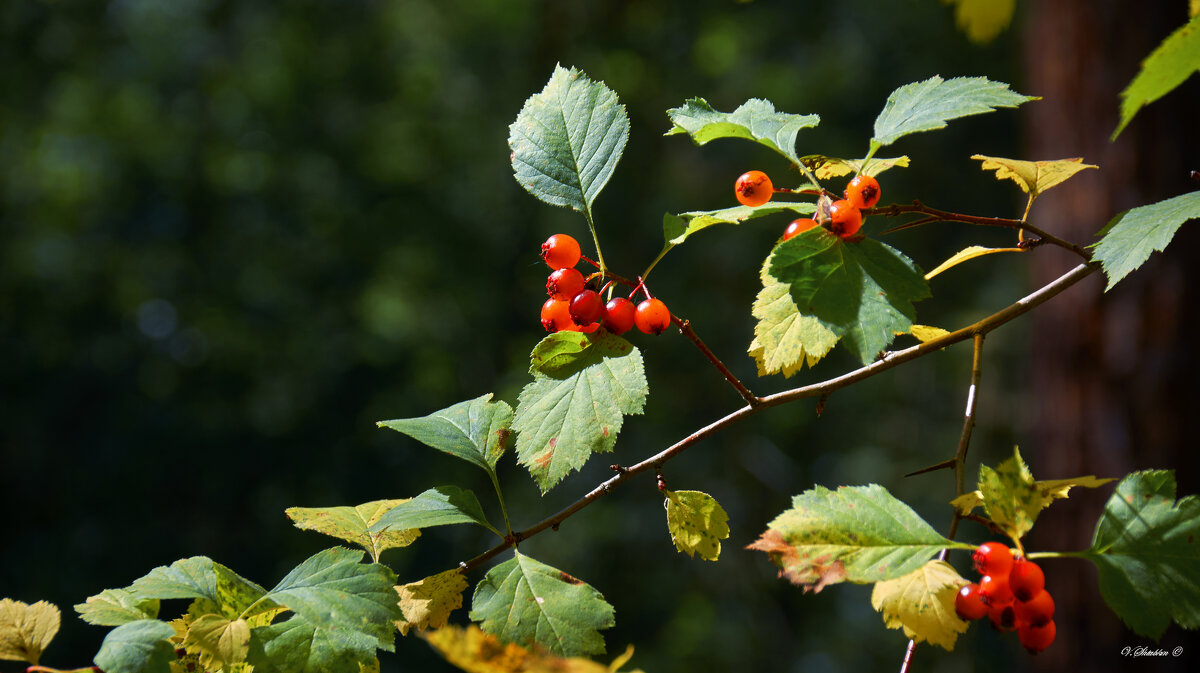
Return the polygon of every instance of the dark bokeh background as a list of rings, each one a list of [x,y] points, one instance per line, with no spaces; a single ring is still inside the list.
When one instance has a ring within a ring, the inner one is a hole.
[[[88,664],[105,632],[73,618],[70,605],[181,557],[206,554],[267,587],[330,540],[291,528],[282,510],[407,496],[444,482],[474,488],[494,514],[489,486],[479,472],[375,425],[376,420],[424,414],[489,391],[515,405],[531,348],[543,334],[537,320],[545,274],[536,247],[552,232],[587,235],[579,215],[534,201],[510,177],[506,126],[561,62],[612,86],[628,108],[632,129],[625,157],[596,206],[601,242],[614,269],[633,276],[660,250],[662,213],[729,206],[732,178],[751,167],[784,176],[782,160],[748,143],[718,142],[701,149],[667,131],[666,110],[697,94],[724,111],[751,97],[769,98],[782,110],[823,115],[820,128],[802,134],[800,152],[860,157],[874,118],[892,88],[931,76],[984,75],[1052,100],[1055,90],[1031,90],[1023,16],[991,46],[972,45],[955,28],[951,10],[934,0],[815,2],[541,2],[424,0],[262,3],[199,0],[9,1],[0,8],[0,501],[5,517],[0,597],[53,601],[65,610],[64,628],[42,663],[68,667]],[[623,489],[521,549],[596,586],[617,609],[617,627],[605,633],[612,655],[635,643],[634,665],[652,673],[688,670],[875,670],[898,667],[906,642],[869,608],[869,588],[846,586],[807,596],[778,579],[762,554],[743,550],[796,493],[818,484],[882,483],[940,527],[949,520],[950,475],[900,476],[951,455],[959,433],[970,352],[960,346],[836,394],[818,420],[811,402],[768,411],[694,448],[666,470],[671,487],[707,490],[730,512],[732,532],[718,564],[686,559],[670,544],[652,477]],[[835,375],[857,364],[841,353],[793,379],[758,379],[746,354],[759,265],[787,222],[761,220],[699,234],[658,265],[654,288],[758,394]],[[967,158],[972,153],[1025,157],[1019,114],[1008,111],[954,122],[947,131],[905,138],[893,149],[913,157],[914,167],[885,175],[885,197],[984,214],[1019,215],[1022,200]],[[615,460],[633,463],[737,407],[740,400],[684,340],[633,336],[645,353],[651,393],[644,418],[627,418]],[[1029,418],[1047,403],[1030,397],[1030,325],[1021,322],[990,336],[973,459],[996,463],[1016,444],[1036,456]],[[935,298],[919,307],[921,323],[957,327],[1003,306],[1027,291],[1032,257],[982,259],[932,282]],[[383,556],[405,583],[448,568],[492,544],[474,529],[432,529],[412,548]],[[923,670],[1010,670],[1028,660],[1014,639],[977,627],[950,653],[919,647]],[[583,494],[606,476],[605,457],[543,498],[512,460],[501,465],[516,526],[527,526]],[[967,244],[1008,245],[1006,233],[938,225],[887,238],[927,269]],[[419,639],[406,639],[383,670],[448,670]],[[1183,10],[1137,33],[1146,51],[1183,20]],[[1112,74],[1128,82],[1137,56]]]

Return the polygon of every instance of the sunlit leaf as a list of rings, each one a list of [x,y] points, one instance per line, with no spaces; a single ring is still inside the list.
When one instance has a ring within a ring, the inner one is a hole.
[[[31,605],[20,601],[5,598],[0,600],[0,660],[24,661],[36,665],[41,655],[57,633],[61,622],[61,614],[56,606],[45,601],[39,601]]]
[[[201,664],[207,669],[214,670],[247,661],[250,642],[250,628],[245,619],[232,620],[216,614],[206,614],[192,621],[182,644],[187,651],[199,654]]]
[[[404,619],[396,624],[402,635],[407,635],[412,628],[421,631],[440,628],[446,625],[450,613],[463,606],[462,595],[469,584],[460,568],[456,568],[425,578],[419,581],[396,587]]]
[[[420,418],[398,419],[381,421],[377,424],[403,433],[429,446],[478,466],[487,471],[492,471],[508,445],[513,411],[509,405],[502,401],[491,401],[492,393],[462,402]]]
[[[682,107],[668,109],[667,114],[674,125],[665,135],[687,133],[699,146],[720,138],[739,138],[751,140],[772,149],[796,164],[801,162],[795,151],[796,136],[800,130],[817,126],[820,120],[818,114],[800,115],[775,111],[773,103],[760,99],[749,99],[730,114],[714,110],[704,99],[694,98],[686,101]]]
[[[955,608],[955,596],[959,588],[967,582],[945,561],[931,560],[904,576],[876,583],[872,592],[871,603],[875,610],[881,613],[886,627],[894,629],[902,628],[906,637],[917,642],[928,642],[942,647],[948,651],[953,651],[958,635],[965,632],[969,625],[957,616]]]
[[[113,629],[106,635],[94,660],[95,664],[106,673],[170,673],[170,664],[177,659],[173,646],[168,639],[175,635],[174,629],[167,623],[157,620],[140,620],[124,624]]]
[[[1015,0],[942,0],[946,4],[955,4],[956,25],[976,44],[985,44],[994,40],[1011,22],[1015,7]]]
[[[898,167],[908,167],[910,163],[909,156],[904,156],[889,158],[873,158],[863,167],[864,159],[855,159],[851,160],[818,155],[801,156],[801,162],[810,169],[817,178],[822,180],[854,174],[859,174],[874,177],[891,168]]]
[[[873,149],[887,145],[908,134],[943,128],[948,120],[973,115],[990,112],[999,107],[1014,107],[1036,98],[1010,91],[1008,84],[992,81],[982,77],[962,77],[945,80],[938,75],[930,79],[905,85],[893,91],[875,122],[871,145]]]
[[[1142,63],[1140,71],[1121,94],[1120,121],[1112,136],[1114,140],[1143,106],[1155,101],[1175,89],[1200,68],[1200,17],[1193,12],[1193,18],[1166,38]]]
[[[1189,495],[1176,501],[1176,483],[1173,470],[1135,472],[1123,478],[1108,501],[1097,525],[1092,545],[1083,555],[1098,566],[1100,591],[1109,606],[1135,633],[1158,640],[1172,621],[1186,629],[1200,628],[1200,495]]]
[[[372,640],[354,637],[349,639],[339,626],[317,626],[297,613],[287,620],[253,631],[249,661],[254,667],[254,673],[365,673],[377,669],[376,647]]]
[[[405,547],[417,539],[421,532],[417,529],[404,529],[390,528],[373,532],[371,528],[385,513],[407,500],[403,499],[371,501],[354,507],[344,506],[317,508],[292,507],[284,511],[297,528],[318,532],[362,546],[376,562],[384,550]]]
[[[537,646],[523,647],[514,643],[504,643],[495,637],[484,632],[473,624],[465,628],[450,626],[423,635],[434,649],[451,664],[469,673],[616,673],[632,656],[634,649],[630,646],[607,666],[589,659],[580,657],[562,657],[552,654]]]
[[[629,122],[625,109],[614,92],[601,82],[593,82],[580,71],[557,66],[542,91],[526,101],[516,120],[510,127],[509,144],[512,151],[511,160],[516,180],[534,196],[552,205],[565,206],[581,211],[590,211],[591,205],[610,178],[627,142]]]
[[[85,622],[96,625],[116,626],[133,621],[157,618],[159,609],[159,599],[146,598],[124,589],[107,589],[97,595],[87,598],[85,603],[75,605],[74,609]]]
[[[369,529],[372,534],[380,534],[389,530],[397,530],[401,531],[464,523],[474,523],[500,534],[496,528],[489,523],[475,494],[471,491],[447,485],[429,489],[409,500],[404,501],[377,517]]]
[[[801,314],[791,293],[791,284],[777,280],[767,272],[769,266],[765,265],[760,274],[764,287],[758,294],[752,306],[752,316],[756,318],[755,337],[748,350],[756,362],[760,376],[782,372],[786,378],[797,372],[806,364],[811,367],[831,350],[837,343],[839,336],[813,316]],[[820,236],[820,232],[814,229],[798,236]]]
[[[970,158],[982,161],[981,168],[985,170],[995,170],[997,180],[1009,179],[1013,181],[1025,192],[1035,197],[1070,178],[1079,172],[1088,169],[1098,169],[1098,166],[1082,163],[1082,158],[1075,158],[1041,161],[1025,161],[975,154]]]
[[[1132,209],[1115,216],[1098,235],[1103,237],[1095,245],[1093,260],[1101,263],[1108,280],[1106,291],[1146,261],[1152,252],[1164,250],[1184,222],[1200,218],[1200,191],[1193,191],[1161,202]]]
[[[923,343],[946,335],[950,333],[949,331],[939,327],[923,325],[912,325],[908,333]]]
[[[720,540],[729,537],[728,515],[716,500],[708,494],[697,491],[673,491],[667,490],[665,504],[668,529],[678,551],[686,553],[691,557],[695,554],[706,560],[714,561],[718,559],[721,549]]]
[[[664,221],[664,236],[668,245],[672,246],[680,244],[692,235],[711,226],[722,224],[736,225],[751,219],[782,213],[788,213],[794,215],[810,215],[815,212],[816,207],[814,203],[805,201],[772,201],[760,206],[738,206],[712,211],[692,211],[673,216],[669,214]]]
[[[246,617],[275,609],[275,605],[270,600],[262,600],[266,590],[255,583],[245,579],[227,567],[202,556],[178,560],[169,566],[160,566],[132,584],[128,589],[138,596],[149,599],[195,598],[210,601],[213,611],[230,618]],[[242,614],[252,604],[257,608],[250,614]]]
[[[594,588],[570,575],[515,551],[514,557],[492,568],[476,587],[470,618],[481,623],[481,629],[503,640],[525,646],[535,643],[560,656],[603,653],[604,641],[598,631],[614,626],[613,609]]]
[[[949,258],[937,267],[929,272],[925,274],[925,279],[929,280],[947,270],[964,262],[986,255],[1005,252],[1023,252],[1023,249],[1014,247],[1004,248],[988,248],[980,246],[969,246]]]

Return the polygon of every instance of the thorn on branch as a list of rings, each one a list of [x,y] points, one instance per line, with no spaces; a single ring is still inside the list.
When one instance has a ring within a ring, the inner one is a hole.
[[[618,464],[613,464],[609,466],[610,469],[618,474],[624,474],[628,469]]]
[[[829,393],[823,393],[819,398],[816,405],[815,411],[817,416],[819,417],[822,415],[829,397]]]
[[[561,522],[555,522],[551,527],[552,531],[557,532],[559,529]]]
[[[666,491],[667,489],[666,483],[661,471],[656,472],[656,478],[657,488],[661,491]]]
[[[902,475],[905,477],[909,477],[941,470],[954,468],[956,464],[956,460],[952,458],[930,466]]]

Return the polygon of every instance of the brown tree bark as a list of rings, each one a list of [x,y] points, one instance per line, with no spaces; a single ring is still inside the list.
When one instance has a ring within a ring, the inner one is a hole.
[[[1034,312],[1029,366],[1034,412],[1029,445],[1021,447],[1036,476],[1056,479],[1081,475],[1120,476],[1137,469],[1175,468],[1180,496],[1197,492],[1197,461],[1187,422],[1200,408],[1195,377],[1200,370],[1192,340],[1197,333],[1198,236],[1194,225],[1186,225],[1164,254],[1158,254],[1109,293],[1103,293],[1105,279],[1096,277],[1060,296],[1052,309]],[[1052,159],[1081,156],[1101,169],[1085,172],[1039,199],[1031,216],[1042,227],[1073,242],[1092,243],[1099,228],[1117,212],[1200,188],[1189,178],[1190,169],[1200,169],[1200,89],[1196,76],[1169,96],[1144,108],[1116,142],[1108,141],[1118,119],[1119,93],[1136,74],[1142,58],[1187,19],[1186,2],[1123,2],[1112,0],[1048,0],[1029,2],[1024,47],[1026,81],[1020,91],[1045,98],[1024,108],[1028,159]],[[1173,625],[1158,643],[1130,632],[1103,602],[1092,565],[1075,559],[1045,562],[1048,586],[1057,601],[1058,638],[1053,646],[1034,660],[1035,670],[1197,670],[1200,650],[1188,633]],[[1111,487],[1087,494],[1073,489],[1070,500],[1046,510],[1030,543],[1036,549],[1073,550],[1089,547],[1095,524]],[[1031,282],[1042,285],[1078,261],[1066,253],[1038,249]],[[1145,660],[1122,655],[1122,649],[1141,645],[1168,650],[1183,645],[1183,656]]]

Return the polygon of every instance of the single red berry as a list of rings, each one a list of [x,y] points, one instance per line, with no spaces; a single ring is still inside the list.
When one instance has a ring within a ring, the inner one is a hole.
[[[1001,605],[1010,603],[1014,600],[1014,596],[1010,587],[1007,576],[1003,575],[985,575],[980,580],[979,584],[981,597],[989,606]]]
[[[989,611],[988,607],[983,601],[979,593],[979,584],[972,583],[962,587],[955,598],[955,610],[960,619],[967,621],[977,620],[987,615]]]
[[[604,308],[604,303],[597,291],[586,289],[576,294],[570,301],[569,310],[570,315],[575,324],[582,326],[588,326],[602,319]]]
[[[603,320],[604,326],[611,332],[615,334],[622,334],[630,330],[635,324],[636,307],[629,299],[622,297],[616,297],[606,302]]]
[[[581,249],[576,239],[566,234],[556,234],[549,237],[541,246],[541,255],[549,267],[553,269],[572,268],[578,263],[581,257]]]
[[[544,303],[541,309],[541,322],[546,331],[553,333],[562,330],[567,329],[573,325],[569,310],[569,301],[561,299],[550,298]]]
[[[664,303],[660,300],[651,298],[643,301],[636,307],[635,316],[635,323],[638,329],[643,333],[659,335],[670,325],[670,312]]]
[[[1050,593],[1044,589],[1027,600],[1015,600],[1014,605],[1015,615],[1018,623],[1027,623],[1033,625],[1040,625],[1052,620],[1055,612],[1055,603]]]
[[[805,219],[797,219],[791,222],[785,230],[782,240],[785,241],[801,233],[817,226],[817,222],[810,218]]]
[[[863,175],[858,175],[850,181],[844,193],[845,198],[858,209],[870,208],[877,204],[881,196],[880,186],[875,178]]]
[[[1044,573],[1035,563],[1022,557],[1014,557],[1012,567],[1009,574],[1009,584],[1017,600],[1028,600],[1043,590],[1045,585]]]
[[[735,196],[741,204],[752,207],[760,206],[771,200],[774,189],[770,179],[763,171],[753,170],[740,175],[735,182]]]
[[[989,621],[996,630],[1003,632],[1008,632],[1016,629],[1018,625],[1015,614],[1014,604],[1011,602],[999,605],[990,605],[988,613]]]
[[[858,208],[846,200],[840,200],[832,203],[830,210],[831,223],[830,228],[833,233],[843,238],[851,237],[858,232],[862,224],[862,215]]]
[[[1044,650],[1054,641],[1056,634],[1056,623],[1052,620],[1041,625],[1023,624],[1018,629],[1018,638],[1022,645],[1032,654],[1036,654]]]
[[[1013,565],[1013,559],[1010,548],[1000,543],[994,542],[986,542],[978,547],[972,554],[972,560],[977,571],[984,575],[1000,576],[1007,577]]]
[[[561,268],[553,271],[548,277],[546,286],[548,295],[553,298],[569,300],[585,288],[585,280],[581,272],[573,268]]]

